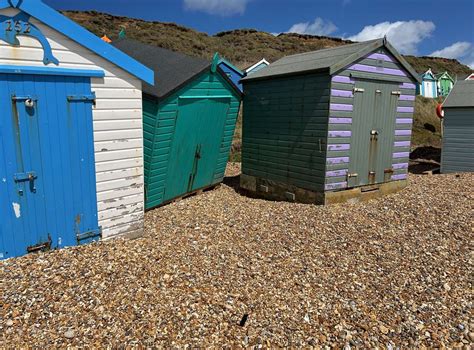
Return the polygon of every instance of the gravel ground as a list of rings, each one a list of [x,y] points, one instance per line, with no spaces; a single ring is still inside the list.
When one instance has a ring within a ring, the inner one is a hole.
[[[473,296],[473,193],[474,173],[461,175],[411,176],[409,187],[400,193],[366,203],[326,207],[264,201],[243,197],[227,186],[148,212],[146,216],[146,236],[130,242],[120,239],[0,262],[0,347],[36,346],[64,347],[68,345],[96,347],[125,345],[186,346],[292,346],[411,347],[458,346],[466,348],[474,341]],[[229,175],[239,174],[238,166],[230,165]],[[236,183],[235,177],[226,182]]]

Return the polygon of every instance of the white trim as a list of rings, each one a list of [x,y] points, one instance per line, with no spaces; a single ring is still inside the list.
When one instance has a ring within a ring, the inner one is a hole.
[[[473,80],[474,78],[474,73],[471,73],[470,75],[465,78],[465,80]]]
[[[267,66],[271,64],[264,58],[263,59],[253,65],[245,70],[246,74],[247,73],[251,71],[257,67],[258,66],[262,64],[266,64]]]

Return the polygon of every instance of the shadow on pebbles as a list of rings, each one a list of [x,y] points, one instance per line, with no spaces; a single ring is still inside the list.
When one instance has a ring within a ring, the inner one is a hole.
[[[467,348],[474,340],[474,322],[472,317],[473,237],[473,192],[474,174],[426,176],[411,175],[409,187],[399,193],[365,203],[323,207],[246,198],[227,186],[147,212],[145,236],[135,240],[118,239],[0,262],[0,347],[131,346],[219,347],[288,346],[380,347],[389,348],[457,346]],[[230,164],[228,175],[235,178],[239,172],[238,165]]]

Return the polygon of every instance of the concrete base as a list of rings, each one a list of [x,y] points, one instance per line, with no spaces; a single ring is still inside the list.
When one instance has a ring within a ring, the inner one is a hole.
[[[301,188],[288,184],[242,174],[240,180],[241,189],[250,196],[272,200],[325,205],[348,202],[353,203],[381,197],[385,195],[399,191],[407,186],[407,180],[395,181],[379,184],[343,190],[327,192],[317,192]]]

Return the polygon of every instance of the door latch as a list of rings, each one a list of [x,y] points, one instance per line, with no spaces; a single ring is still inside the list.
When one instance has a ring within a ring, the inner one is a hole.
[[[201,149],[202,147],[201,146],[203,145],[199,144],[198,144],[196,148],[195,154],[195,158],[200,159],[201,159]]]
[[[96,104],[96,96],[95,92],[90,93],[92,94],[74,95],[68,95],[67,98],[68,102],[92,102],[92,103],[95,108]]]
[[[30,190],[32,193],[36,193],[35,180],[38,178],[35,172],[27,172],[25,173],[18,173],[14,174],[14,181],[15,183],[28,182],[30,183]],[[19,189],[19,194],[23,196],[23,191]]]
[[[372,135],[370,136],[377,136],[379,134],[377,130],[371,130],[370,134]]]

